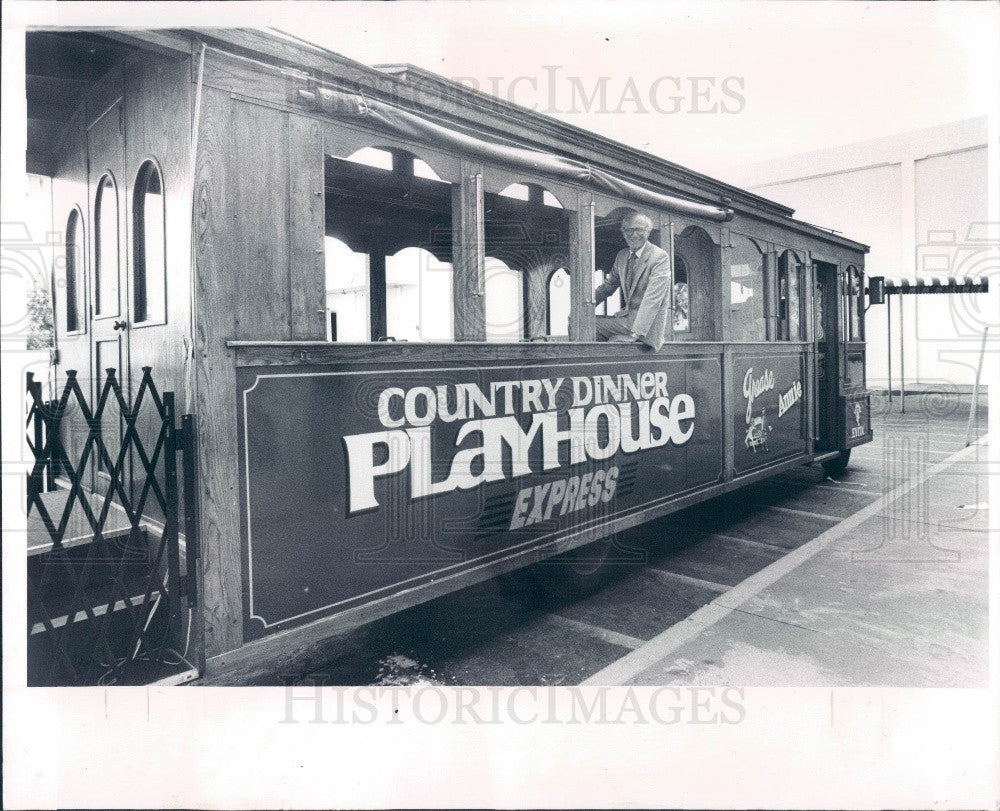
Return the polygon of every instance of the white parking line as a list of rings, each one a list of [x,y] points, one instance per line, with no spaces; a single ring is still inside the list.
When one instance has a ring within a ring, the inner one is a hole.
[[[582,686],[603,685],[624,685],[644,671],[664,659],[681,646],[729,615],[743,604],[794,570],[839,539],[882,511],[890,504],[931,477],[960,461],[978,450],[978,442],[957,452],[947,459],[921,471],[916,477],[901,484],[869,505],[830,528],[812,540],[779,559],[696,611],[691,616],[667,629],[639,648],[583,681]]]
[[[802,516],[820,519],[834,523],[841,522],[842,518],[826,514],[786,507],[773,505],[767,507],[768,510],[796,516]]]
[[[813,487],[827,490],[843,492],[848,491],[863,494],[874,494],[871,489],[862,489],[868,487],[860,483],[854,484],[839,483],[835,485],[821,484],[812,485]]]
[[[632,650],[636,650],[645,644],[644,640],[591,624],[553,613],[548,615],[548,619],[564,627],[578,631],[587,635],[617,646]]]
[[[710,537],[739,543],[768,552],[780,551],[787,552],[790,548],[777,544],[743,538],[736,536],[719,533],[712,533]]]
[[[645,569],[663,582],[678,582],[704,589],[720,593],[727,591],[732,587],[726,585],[701,579],[668,570],[650,566]]]

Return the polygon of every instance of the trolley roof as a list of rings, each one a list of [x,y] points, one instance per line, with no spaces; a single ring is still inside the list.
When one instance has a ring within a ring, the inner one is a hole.
[[[204,44],[257,61],[263,69],[276,69],[301,76],[304,85],[317,81],[336,90],[363,88],[374,98],[460,132],[472,133],[502,146],[524,147],[552,155],[555,160],[581,160],[601,174],[644,187],[655,194],[680,196],[696,204],[723,206],[866,254],[868,246],[832,231],[793,219],[794,209],[653,155],[408,64],[369,66],[281,32],[240,29],[191,29],[183,30],[49,30],[28,32],[26,51],[28,139],[26,163],[30,172],[50,175],[70,116],[92,85],[131,54],[141,50],[193,54]],[[448,110],[440,109],[442,96],[459,102]]]

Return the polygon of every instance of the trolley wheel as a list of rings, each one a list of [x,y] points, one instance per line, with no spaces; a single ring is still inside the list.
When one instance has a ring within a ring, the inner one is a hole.
[[[842,475],[846,470],[848,466],[851,454],[851,450],[847,449],[840,452],[839,456],[832,458],[821,463],[827,475],[831,476]]]
[[[613,546],[613,538],[605,538],[502,576],[505,588],[527,604],[542,604],[555,600],[572,600],[587,596],[599,590],[612,579],[615,569],[607,560]]]

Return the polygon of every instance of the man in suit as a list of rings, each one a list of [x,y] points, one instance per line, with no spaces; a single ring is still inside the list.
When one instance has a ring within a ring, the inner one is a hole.
[[[664,342],[664,336],[671,309],[671,277],[669,256],[666,251],[648,241],[652,226],[651,220],[643,214],[633,213],[622,220],[622,232],[628,247],[619,252],[604,283],[594,291],[595,304],[599,305],[621,287],[624,297],[624,308],[612,316],[596,316],[596,333],[598,341],[640,342],[654,349],[659,349]]]

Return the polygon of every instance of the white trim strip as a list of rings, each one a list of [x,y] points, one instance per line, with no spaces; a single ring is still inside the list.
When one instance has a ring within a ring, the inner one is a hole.
[[[644,671],[664,659],[684,644],[728,616],[735,610],[866,521],[880,514],[888,505],[933,476],[962,460],[978,448],[981,439],[973,444],[957,452],[947,459],[923,471],[913,479],[903,483],[874,502],[752,576],[679,623],[675,624],[641,647],[583,681],[582,686],[605,685],[624,685]]]

